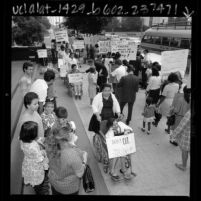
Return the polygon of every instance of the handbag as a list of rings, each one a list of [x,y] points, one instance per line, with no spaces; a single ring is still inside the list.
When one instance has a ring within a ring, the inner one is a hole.
[[[95,184],[92,174],[91,170],[89,166],[89,165],[86,164],[85,172],[84,172],[83,176],[82,180],[83,178],[83,187],[86,193],[89,193],[94,191],[95,189]]]
[[[171,126],[175,124],[175,114],[170,116],[167,118],[167,125]]]

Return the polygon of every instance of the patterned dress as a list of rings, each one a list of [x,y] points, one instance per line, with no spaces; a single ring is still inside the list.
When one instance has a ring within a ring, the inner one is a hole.
[[[49,166],[49,164],[48,166],[49,161],[46,154],[45,150],[41,149],[39,144],[38,144],[35,140],[30,143],[22,143],[24,142],[20,141],[21,148],[24,153],[24,159],[22,165],[22,175],[24,179],[24,183],[27,184],[29,184],[33,186],[41,184],[43,182],[45,175],[45,170],[48,170]]]
[[[43,112],[41,115],[42,120],[44,129],[45,130],[49,129],[47,128],[52,128],[55,123],[57,118],[56,117],[55,113],[54,112],[50,114],[46,114],[46,112]]]
[[[173,137],[177,142],[178,143],[180,148],[185,151],[190,151],[190,118],[191,114],[190,110],[188,110],[182,119],[177,127],[173,132]]]

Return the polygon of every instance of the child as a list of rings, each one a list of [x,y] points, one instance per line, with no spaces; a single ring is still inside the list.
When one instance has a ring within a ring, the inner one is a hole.
[[[96,68],[91,68],[89,69],[88,80],[88,92],[90,100],[90,105],[92,105],[93,98],[96,96],[97,80],[97,77],[98,75],[95,69]]]
[[[149,136],[151,128],[151,124],[154,120],[155,105],[152,104],[153,100],[153,98],[149,97],[147,97],[146,102],[146,104],[144,108],[144,112],[141,114],[144,116],[143,123],[143,128],[141,129],[144,133],[145,131],[146,122],[148,125],[148,129],[147,133]]]
[[[49,183],[47,175],[47,171],[49,167],[48,162],[49,164],[49,161],[47,157],[45,149],[41,149],[41,142],[38,141],[38,124],[35,122],[31,121],[27,121],[22,125],[20,133],[20,144],[21,148],[24,153],[24,157],[22,165],[22,177],[23,175],[25,185],[31,185],[34,189],[37,195],[49,195]]]
[[[44,129],[45,137],[47,137],[47,130],[48,128],[52,128],[56,121],[56,116],[54,112],[54,103],[51,101],[46,101],[44,108],[44,112],[41,115],[42,120]]]
[[[74,88],[75,94],[75,99],[79,98],[81,101],[82,89],[82,81],[78,82],[72,84]],[[78,68],[76,64],[72,64],[71,68],[73,69],[68,73],[71,74],[80,73],[80,71],[76,68]]]
[[[123,174],[125,179],[131,179],[133,174],[133,176],[137,176],[136,175],[133,171],[132,173],[132,166],[126,168],[125,161],[126,161],[126,157],[127,156],[123,157],[114,158],[110,160],[111,164],[111,168],[110,173],[111,177],[114,181],[118,181],[122,179],[120,177],[118,174],[119,172]],[[124,123],[120,121],[118,123],[116,119],[112,118],[111,118],[107,121],[106,125],[107,129],[106,138],[111,138],[111,137],[123,135],[132,131],[132,128],[128,126]],[[128,157],[131,159],[130,154]]]

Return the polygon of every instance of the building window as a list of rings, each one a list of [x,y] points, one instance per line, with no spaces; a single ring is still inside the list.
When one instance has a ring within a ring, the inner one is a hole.
[[[186,49],[190,49],[190,40],[188,39],[182,39],[180,44],[180,48]]]
[[[162,40],[162,45],[167,46],[169,46],[170,38],[166,37],[163,37]]]
[[[172,38],[170,42],[170,46],[173,47],[178,47],[179,45],[179,43],[180,39],[176,38]]]

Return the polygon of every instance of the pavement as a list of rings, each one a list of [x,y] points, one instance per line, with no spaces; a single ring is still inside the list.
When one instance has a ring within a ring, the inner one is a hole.
[[[92,142],[93,133],[88,131],[89,122],[92,115],[92,109],[89,103],[87,88],[87,75],[84,73],[83,95],[81,100],[76,100],[73,98],[68,96],[66,87],[64,86],[63,81],[59,78],[56,79],[55,84],[55,88],[57,92],[57,105],[62,106],[67,108],[69,115],[68,119],[74,121],[77,127],[78,141],[78,146],[82,149],[88,152],[89,156],[88,162],[92,170],[92,173],[95,181],[96,189],[94,192],[87,194],[87,195],[155,195],[184,196],[189,196],[190,188],[190,159],[189,157],[187,170],[184,172],[176,168],[174,164],[177,162],[181,162],[181,152],[178,146],[176,147],[169,143],[169,136],[164,132],[166,120],[162,119],[157,128],[152,127],[150,136],[140,130],[142,125],[142,113],[145,101],[145,95],[144,90],[139,90],[133,109],[132,119],[130,125],[133,129],[135,134],[136,148],[136,152],[133,156],[132,164],[133,170],[137,175],[136,177],[129,181],[113,182],[108,174],[104,173],[102,164],[98,163],[95,158],[95,154]],[[33,190],[25,187],[24,194],[33,194]],[[86,65],[82,65],[81,71],[83,72],[89,67]],[[127,105],[123,111],[126,117],[127,113]],[[82,195],[86,195],[81,188],[80,193]]]

